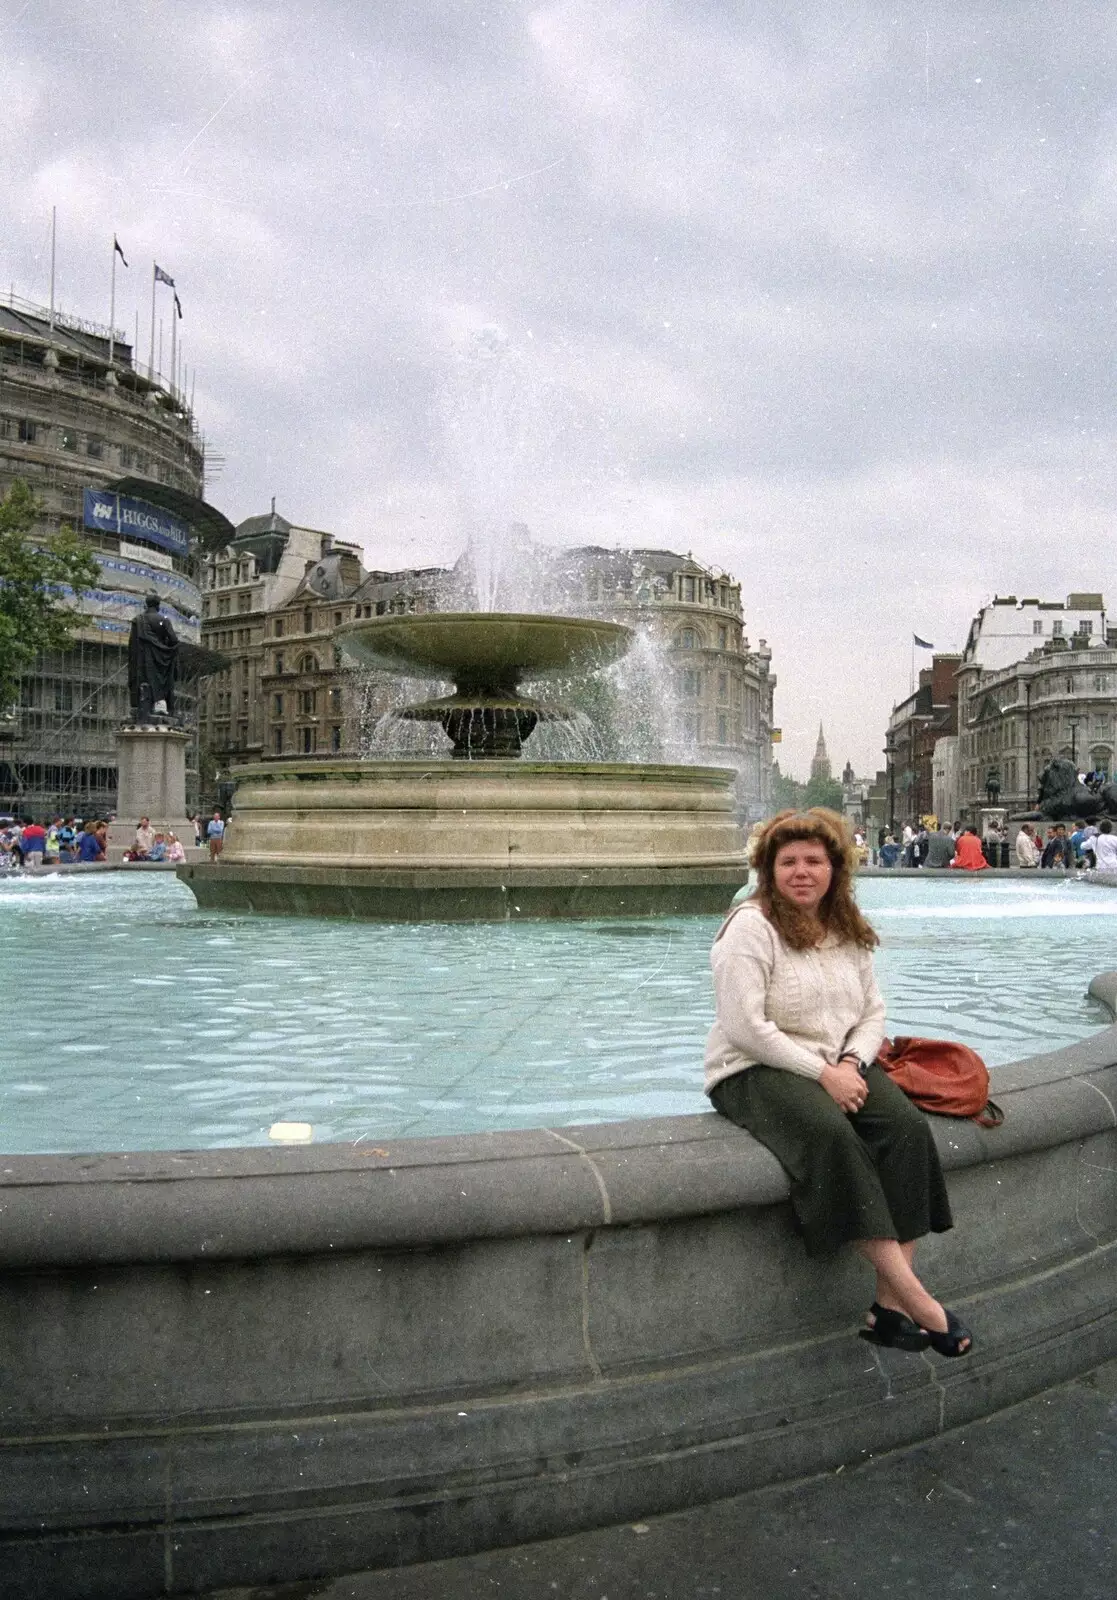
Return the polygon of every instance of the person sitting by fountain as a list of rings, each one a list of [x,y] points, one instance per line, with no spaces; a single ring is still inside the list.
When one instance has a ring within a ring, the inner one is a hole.
[[[155,841],[156,835],[150,824],[149,818],[145,816],[140,819],[136,831],[132,848],[127,858],[134,861],[142,861],[148,859]]]
[[[184,846],[174,833],[170,832],[167,836],[166,843],[166,861],[176,864],[184,863],[186,859]]]
[[[155,831],[152,845],[146,859],[151,862],[165,862],[167,858],[167,848],[165,834],[160,831]]]
[[[915,1242],[928,1232],[944,1232],[953,1226],[946,1188],[928,1121],[875,1061],[884,1036],[884,1006],[873,973],[872,950],[879,941],[853,897],[854,858],[845,824],[838,814],[817,807],[804,813],[782,812],[768,821],[758,840],[754,863],[758,888],[723,921],[711,953],[717,1011],[705,1056],[705,1089],[718,1113],[748,1130],[780,1160],[790,1179],[792,1205],[811,1256],[826,1256],[851,1242],[876,1270],[875,1298],[862,1336],[879,1344],[958,1357],[972,1349],[972,1334],[926,1290],[914,1271]]]
[[[952,868],[974,871],[984,870],[988,865],[975,827],[967,826],[956,840],[954,857],[950,864]]]

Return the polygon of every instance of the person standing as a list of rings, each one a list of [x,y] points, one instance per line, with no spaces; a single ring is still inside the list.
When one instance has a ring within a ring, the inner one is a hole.
[[[929,835],[927,855],[925,865],[928,869],[939,868],[949,868],[952,863],[955,851],[954,841],[943,825],[939,824],[935,831]]]
[[[96,822],[91,819],[84,824],[78,840],[77,858],[79,863],[88,864],[105,861],[105,851],[97,832]]]
[[[31,816],[24,816],[20,842],[24,867],[42,866],[46,843],[46,830],[42,825],[35,822]]]
[[[1069,837],[1067,835],[1065,824],[1057,823],[1049,836],[1042,855],[1041,867],[1045,869],[1054,869],[1057,865],[1066,870],[1073,869],[1074,859]]]
[[[225,826],[220,810],[215,809],[207,826],[206,832],[211,862],[216,862],[223,848]]]
[[[929,1232],[944,1232],[954,1226],[937,1150],[927,1119],[885,1074],[876,1058],[884,1037],[885,1008],[873,973],[872,952],[879,939],[858,908],[851,889],[856,864],[842,817],[816,807],[804,813],[782,812],[766,823],[754,857],[757,890],[725,918],[710,952],[717,1010],[705,1055],[705,1090],[718,1113],[748,1130],[777,1157],[789,1177],[792,1206],[810,1256],[829,1256],[850,1243],[876,1270],[875,1298],[861,1336],[876,1344],[916,1351],[931,1347],[946,1357],[965,1356],[973,1346],[970,1331],[926,1289],[914,1271],[915,1242]]]
[[[1099,825],[1099,831],[1093,842],[1096,870],[1108,873],[1117,873],[1117,834],[1114,834],[1112,821],[1108,818],[1104,818]]]
[[[1022,869],[1036,869],[1039,863],[1040,855],[1037,846],[1032,825],[1025,822],[1017,836],[1015,844],[1015,850],[1017,866]]]

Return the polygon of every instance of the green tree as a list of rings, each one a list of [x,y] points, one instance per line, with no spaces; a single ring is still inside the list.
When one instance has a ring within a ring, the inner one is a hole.
[[[843,807],[843,793],[841,784],[832,778],[812,777],[805,783],[778,772],[774,777],[772,788],[772,805],[774,811],[788,809],[801,810],[813,807],[826,807],[841,814]]]
[[[772,791],[772,806],[774,812],[785,810],[800,810],[805,808],[805,785],[797,780],[780,772],[773,774]]]
[[[64,650],[70,642],[78,615],[59,593],[61,584],[80,592],[98,582],[101,570],[87,546],[68,527],[51,536],[35,532],[39,506],[26,483],[17,479],[0,504],[0,711],[14,702],[19,676],[42,652]]]
[[[805,802],[808,807],[825,807],[835,811],[840,815],[843,810],[843,792],[841,784],[833,778],[819,777],[811,777],[805,786],[804,795]]]

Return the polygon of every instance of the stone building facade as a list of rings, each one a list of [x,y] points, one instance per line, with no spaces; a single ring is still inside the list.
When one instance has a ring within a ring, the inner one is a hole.
[[[997,598],[974,619],[959,669],[958,779],[963,820],[977,822],[992,776],[999,787],[999,802],[1012,812],[1034,808],[1041,771],[1054,755],[1071,758],[1082,771],[1097,770],[1112,775],[1117,742],[1117,630],[1107,625],[1103,595],[1069,594],[1065,603]]]
[[[146,590],[156,589],[180,637],[189,644],[199,641],[201,602],[194,520],[203,506],[204,444],[184,396],[133,366],[131,346],[120,334],[114,337],[111,362],[109,330],[11,298],[0,305],[0,497],[21,478],[40,502],[39,528],[48,535],[66,523],[83,535],[102,568],[103,582],[79,601],[83,619],[71,650],[40,659],[21,681],[17,706],[5,717],[0,755],[0,802],[38,815],[52,810],[102,814],[116,804],[115,730],[129,716],[126,651],[129,626]],[[141,509],[124,533],[119,496]]]
[[[935,653],[930,667],[920,670],[916,690],[893,708],[888,725],[885,747],[888,794],[888,828],[893,829],[935,813],[934,754],[937,742],[957,733],[959,710],[957,672],[963,657],[952,653]]]
[[[230,544],[207,559],[204,570],[202,633],[206,643],[229,658],[229,667],[206,682],[198,716],[208,797],[234,763],[273,754],[357,754],[358,738],[355,709],[342,693],[348,684],[333,637],[337,628],[357,614],[356,595],[366,577],[358,548],[322,531],[292,524],[274,510],[240,523]]]

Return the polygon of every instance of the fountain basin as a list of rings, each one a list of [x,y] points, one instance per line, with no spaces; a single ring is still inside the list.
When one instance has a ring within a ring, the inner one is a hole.
[[[343,762],[263,762],[238,769],[234,815],[220,862],[187,865],[179,873],[203,907],[405,921],[719,913],[747,877],[745,842],[734,815],[732,770],[635,764],[417,761]]]
[[[1117,1356],[1117,1028],[1000,1071],[1003,1129],[933,1119],[959,1227],[925,1244],[927,1278],[978,1332],[975,1354],[961,1363],[867,1349],[853,1336],[871,1294],[869,1273],[849,1251],[833,1262],[810,1261],[794,1231],[783,1172],[769,1152],[715,1114],[589,1127],[303,1148],[4,1159],[0,1173],[0,1329],[5,1395],[0,1433],[0,1591],[27,1600],[140,1600],[246,1584],[320,1580],[370,1566],[389,1567],[627,1520],[846,1465],[970,1422]],[[1117,974],[1092,987],[1112,1007]]]

